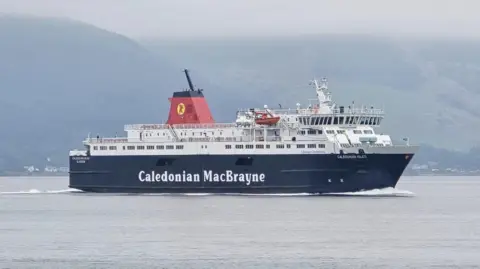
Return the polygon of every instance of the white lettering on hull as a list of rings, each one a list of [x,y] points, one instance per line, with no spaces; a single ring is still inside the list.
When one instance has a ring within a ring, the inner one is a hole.
[[[234,173],[230,170],[227,170],[223,173],[214,173],[210,170],[203,170],[203,182],[212,183],[241,183],[247,186],[256,183],[261,183],[265,182],[266,177],[264,173],[259,174],[253,173]],[[160,182],[167,183],[171,182],[180,183],[197,182],[201,182],[201,174],[196,173],[194,174],[184,172],[180,174],[171,174],[166,171],[162,173],[158,173],[154,171],[149,172],[143,171],[138,172],[138,180],[141,182]]]
[[[248,186],[254,183],[264,182],[265,178],[265,174],[237,173],[233,173],[233,171],[229,170],[225,171],[225,173],[217,174],[219,173],[214,173],[210,170],[211,171],[204,171],[204,181],[207,182],[239,182],[244,184]]]
[[[196,182],[200,182],[200,176],[199,174],[195,174],[187,173],[184,171],[180,174],[170,174],[166,171],[162,173],[157,173],[154,171],[152,171],[148,173],[144,171],[139,171],[138,176],[139,181],[144,182]]]

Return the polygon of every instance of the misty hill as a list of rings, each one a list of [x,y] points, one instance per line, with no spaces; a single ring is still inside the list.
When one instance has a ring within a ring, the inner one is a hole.
[[[307,84],[313,77],[327,76],[335,99],[339,103],[348,105],[352,102],[384,107],[387,113],[382,130],[392,134],[399,138],[407,136],[417,143],[425,143],[444,148],[467,150],[479,144],[480,118],[480,42],[429,40],[422,41],[410,40],[395,40],[384,37],[344,35],[323,35],[313,37],[269,38],[218,40],[192,40],[178,41],[152,40],[144,42],[150,49],[163,57],[186,63],[214,83],[231,86],[249,96],[260,105],[266,104],[275,106],[279,103],[293,107],[298,102],[305,105],[307,98],[315,98],[314,94]]]
[[[133,123],[158,123],[166,120],[168,115],[168,98],[175,91],[187,88],[187,83],[181,69],[188,68],[182,61],[175,61],[178,65],[149,51],[131,39],[80,22],[59,19],[13,16],[0,16],[0,123],[2,127],[0,134],[0,171],[8,167],[23,167],[23,165],[43,165],[47,157],[51,158],[53,163],[66,165],[68,158],[68,150],[74,147],[81,148],[81,142],[89,133],[114,136],[117,131],[123,135],[123,125]],[[226,97],[209,99],[212,111],[217,115],[235,101],[242,101],[243,95],[232,93]],[[197,86],[214,91],[220,91],[202,79],[195,70],[191,70],[192,79]]]
[[[0,86],[2,94],[0,101],[0,123],[2,127],[0,134],[0,168],[21,163],[25,164],[36,163],[49,157],[65,165],[70,147],[81,147],[81,140],[85,138],[89,132],[121,131],[126,122],[158,122],[166,109],[167,99],[172,90],[186,88],[182,84],[181,69],[158,59],[135,42],[124,37],[81,23],[63,20],[20,17],[0,17]]]
[[[314,76],[328,75],[335,98],[344,103],[350,103],[353,99],[377,105],[385,104],[388,113],[384,129],[395,134],[397,138],[408,135],[423,143],[452,148],[472,146],[479,121],[471,105],[479,101],[476,89],[476,63],[462,64],[472,59],[466,57],[453,60],[445,56],[441,46],[435,46],[436,50],[429,49],[428,44],[404,44],[380,38],[364,37],[326,37],[272,40],[155,42],[142,45],[123,36],[73,21],[10,16],[0,18],[0,123],[2,127],[0,134],[0,170],[31,165],[42,166],[48,156],[54,164],[66,165],[69,148],[81,148],[81,141],[89,134],[113,135],[117,132],[123,133],[123,124],[162,122],[167,118],[168,98],[174,90],[180,90],[188,87],[181,71],[186,67],[190,69],[195,84],[203,89],[217,121],[232,121],[236,108],[280,104],[294,106],[296,102],[305,103],[306,98],[314,98],[314,93],[307,83]],[[445,85],[458,89],[460,83],[465,90],[453,99],[446,98],[450,93]],[[468,53],[476,53],[473,45]],[[443,47],[446,51],[453,45]]]

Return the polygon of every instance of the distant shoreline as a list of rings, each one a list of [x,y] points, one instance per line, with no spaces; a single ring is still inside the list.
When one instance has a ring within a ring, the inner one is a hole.
[[[43,173],[41,172],[37,173],[17,172],[0,172],[0,177],[64,177],[69,175],[69,173]]]

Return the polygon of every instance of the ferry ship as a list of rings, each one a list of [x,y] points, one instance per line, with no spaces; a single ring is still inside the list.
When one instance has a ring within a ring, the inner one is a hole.
[[[189,73],[185,68],[185,75],[189,86],[186,90],[174,92],[171,98],[168,120],[165,124],[137,124],[125,126],[126,137],[87,137],[83,143],[86,149],[69,151],[69,187],[88,192],[117,193],[203,193],[226,194],[270,194],[299,193],[320,194],[350,192],[395,187],[407,165],[418,150],[418,146],[410,145],[407,138],[394,143],[389,135],[376,132],[385,116],[383,109],[361,106],[338,106],[332,100],[326,78],[311,81],[317,96],[308,105],[285,109],[255,108],[237,110],[235,121],[228,123],[215,123],[202,89],[194,89]]]

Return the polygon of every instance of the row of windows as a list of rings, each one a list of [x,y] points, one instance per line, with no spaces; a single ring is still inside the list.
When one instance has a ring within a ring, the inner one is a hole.
[[[174,149],[181,150],[185,149],[183,145],[175,145],[177,146],[169,145],[159,145],[153,146],[155,145],[149,145],[145,146],[141,145],[142,146],[123,146],[123,150],[136,150],[134,149],[141,150],[165,150],[163,149],[172,150]],[[257,144],[257,145],[248,144],[246,145],[235,145],[235,149],[255,149],[253,148],[262,149],[270,149],[270,145]],[[93,146],[94,150],[117,150],[117,146]],[[307,145],[307,148],[317,148],[317,144],[296,144],[296,148],[305,148]],[[276,149],[291,148],[291,144],[277,144]],[[318,144],[318,148],[325,148],[325,144]],[[225,145],[225,149],[232,149],[232,145]],[[208,146],[202,146],[202,148],[206,148]]]
[[[141,145],[143,146],[123,146],[123,150],[136,150],[134,149],[141,150],[146,150],[144,149],[151,150],[156,150],[154,149],[161,150],[165,150],[163,149],[171,150],[175,149],[180,150],[184,149],[184,146],[182,145],[175,145],[177,146],[169,145],[165,145],[167,146],[161,145],[154,146],[152,145],[145,146]],[[112,146],[106,147],[108,146],[103,146],[97,147],[99,146],[93,146],[94,150],[98,150],[98,148],[101,150],[117,150],[117,146]]]
[[[322,134],[322,130],[312,130],[304,131],[306,130],[302,130],[297,132],[299,133],[297,134],[304,135],[306,134],[311,135]],[[363,133],[366,134],[373,134],[373,131],[371,130],[364,130]],[[344,130],[336,130],[337,134],[345,134],[346,131]],[[335,134],[335,131],[333,130],[326,130],[326,133],[329,134]],[[356,134],[362,134],[362,131],[360,130],[353,130],[353,133]]]
[[[310,130],[306,131],[304,130],[300,130],[302,131],[298,131],[299,136],[300,135],[304,135],[306,134],[311,135],[322,134],[322,130]]]
[[[265,149],[263,148],[269,149],[270,147],[270,145],[266,145],[260,144],[254,145],[256,146],[249,144],[245,145],[235,145],[235,149],[254,149],[252,148],[261,149]],[[306,144],[308,145],[302,144],[296,144],[296,148],[305,148],[307,145],[307,148],[317,148],[317,144]],[[291,148],[291,145],[289,144],[277,144],[276,147],[278,149]],[[225,145],[225,149],[231,149],[233,148],[232,145]],[[325,148],[325,144],[318,144],[318,148]]]
[[[340,116],[332,117],[334,116],[324,117],[312,116],[310,117],[299,117],[300,124],[309,125],[328,125],[335,124],[333,125],[342,124],[350,124],[371,125],[379,125],[381,121],[382,117],[372,117],[350,116]]]
[[[373,131],[371,130],[364,130],[363,133],[366,134],[373,134]],[[326,133],[329,134],[335,134],[335,131],[333,130],[326,130]],[[362,134],[362,131],[360,130],[353,130],[353,133],[356,134]],[[345,134],[345,130],[337,130],[337,134]]]

